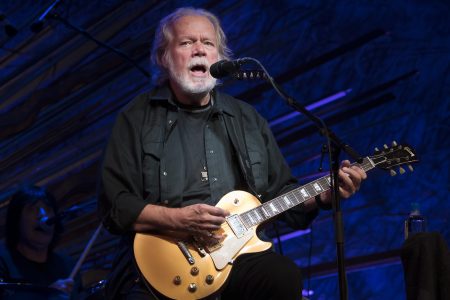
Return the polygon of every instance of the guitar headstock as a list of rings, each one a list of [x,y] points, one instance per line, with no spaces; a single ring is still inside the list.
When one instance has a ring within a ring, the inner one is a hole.
[[[397,167],[400,174],[405,173],[405,169],[401,166],[406,164],[411,172],[413,169],[411,163],[419,162],[415,151],[411,146],[398,144],[393,140],[391,148],[385,144],[382,150],[375,148],[375,152],[374,155],[369,157],[372,160],[376,167],[386,170],[390,171],[391,176],[394,176],[398,173],[393,169]]]

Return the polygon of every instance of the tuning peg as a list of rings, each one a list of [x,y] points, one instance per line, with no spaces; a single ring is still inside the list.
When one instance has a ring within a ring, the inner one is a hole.
[[[408,167],[411,172],[415,171],[414,170],[413,167],[409,164],[408,163]]]
[[[395,147],[398,145],[396,141],[395,140],[392,142],[392,146]]]
[[[394,176],[398,173],[396,173],[395,170],[391,169],[390,171],[390,175],[393,176]]]
[[[404,168],[400,167],[399,166],[399,170],[400,174],[404,174],[406,172]]]
[[[382,146],[386,149],[388,149],[388,146],[385,144]]]

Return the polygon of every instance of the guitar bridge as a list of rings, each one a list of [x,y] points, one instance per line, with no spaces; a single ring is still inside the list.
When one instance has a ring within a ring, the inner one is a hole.
[[[217,243],[213,245],[209,245],[206,247],[209,253],[210,253],[219,249],[223,246],[222,245],[221,243]]]

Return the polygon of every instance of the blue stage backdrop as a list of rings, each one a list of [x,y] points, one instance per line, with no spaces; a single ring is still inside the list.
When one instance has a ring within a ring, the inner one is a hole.
[[[369,178],[355,197],[342,203],[345,233],[345,248],[350,299],[405,299],[404,275],[399,255],[403,240],[403,222],[410,212],[412,203],[417,203],[426,219],[429,231],[437,231],[449,242],[449,188],[450,26],[450,5],[445,1],[411,1],[403,0],[381,1],[232,1],[174,1],[64,0],[51,10],[61,19],[47,18],[34,32],[29,28],[53,1],[23,1],[2,0],[0,4],[1,25],[0,40],[0,224],[2,228],[9,198],[21,182],[30,182],[48,186],[56,195],[63,210],[79,205],[82,209],[64,220],[65,231],[58,247],[77,259],[99,223],[96,211],[96,189],[103,148],[118,111],[136,95],[151,88],[149,54],[155,28],[160,18],[180,6],[195,6],[210,10],[220,17],[235,57],[252,57],[258,59],[287,93],[324,120],[338,136],[364,156],[373,155],[375,147],[391,146],[393,141],[414,148],[419,160],[411,173],[406,165],[406,173],[391,177],[387,171],[370,170]],[[239,81],[226,77],[222,82],[221,89],[253,105],[268,121],[292,171],[303,184],[326,174],[329,165],[326,156],[320,172],[321,149],[325,140],[306,117],[293,111],[264,80]],[[278,224],[281,242],[276,241],[275,248],[293,259],[303,269],[305,290],[310,299],[337,299],[339,294],[333,220],[330,212],[322,212],[310,229],[295,233],[283,224]],[[117,241],[115,236],[102,231],[81,270],[88,284],[106,277]],[[274,236],[274,229],[269,225],[268,232]],[[105,44],[121,52],[109,50]],[[83,35],[74,28],[83,29]]]

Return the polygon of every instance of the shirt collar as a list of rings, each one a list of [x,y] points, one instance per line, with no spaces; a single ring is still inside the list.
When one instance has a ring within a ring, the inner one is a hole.
[[[220,113],[225,113],[231,116],[235,115],[229,102],[229,97],[225,97],[225,95],[214,88],[212,92],[212,95],[215,99],[213,108],[213,112]],[[157,87],[150,97],[150,101],[160,102],[164,102],[168,103],[175,108],[177,107],[173,97],[174,96],[168,84],[166,84]]]

